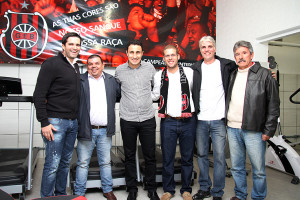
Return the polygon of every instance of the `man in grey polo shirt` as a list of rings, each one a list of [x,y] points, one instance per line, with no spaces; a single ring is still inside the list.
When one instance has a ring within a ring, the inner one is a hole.
[[[136,162],[135,158],[137,137],[139,134],[139,137],[145,162],[145,177],[144,181],[145,189],[148,190],[148,197],[152,200],[159,200],[156,190],[155,175],[156,171],[155,148],[155,134],[156,124],[154,115],[155,115],[154,109],[152,103],[151,92],[154,76],[156,71],[152,64],[140,60],[142,59],[143,52],[141,41],[135,40],[129,42],[126,52],[129,61],[117,67],[115,74],[115,78],[121,84],[120,116],[121,131],[125,155],[125,172],[126,186],[129,193],[127,200],[136,200],[138,190],[137,185]]]

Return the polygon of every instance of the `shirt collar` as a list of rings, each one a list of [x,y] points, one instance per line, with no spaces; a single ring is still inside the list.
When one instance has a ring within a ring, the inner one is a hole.
[[[69,63],[73,66],[74,66],[74,65],[79,59],[80,58],[76,58],[72,61],[74,62],[72,64],[69,59],[63,54],[63,55]]]
[[[102,70],[102,73],[99,78],[101,78],[105,79],[105,75]],[[93,76],[88,73],[88,78],[96,79],[93,77]]]
[[[127,61],[127,64],[128,68],[133,69],[137,69],[141,67],[142,65],[142,60],[140,64],[137,68],[133,68],[129,65],[129,61]]]

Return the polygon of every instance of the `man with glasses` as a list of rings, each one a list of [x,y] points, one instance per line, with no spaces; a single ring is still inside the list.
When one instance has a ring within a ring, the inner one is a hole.
[[[193,200],[191,195],[192,189],[190,185],[193,171],[193,150],[195,138],[196,119],[193,114],[194,110],[194,105],[191,91],[193,83],[193,69],[179,66],[178,61],[180,57],[178,50],[174,45],[167,45],[163,51],[163,59],[167,66],[163,70],[156,73],[152,99],[156,100],[160,99],[158,115],[161,119],[161,124],[160,128],[161,136],[161,143],[163,159],[163,169],[162,176],[164,193],[161,198],[161,200],[169,200],[174,196],[175,192],[174,169],[174,163],[177,144],[177,140],[179,139],[179,143],[181,156],[181,181],[182,185],[180,192],[184,200]]]

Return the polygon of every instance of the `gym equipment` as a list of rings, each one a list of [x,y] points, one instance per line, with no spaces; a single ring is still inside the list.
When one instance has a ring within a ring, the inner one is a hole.
[[[113,180],[113,187],[117,187],[121,186],[126,185],[125,178],[125,169],[124,164],[119,156],[114,153],[114,146],[111,151],[112,176]],[[94,148],[90,162],[89,168],[88,171],[88,177],[86,185],[86,188],[101,188],[101,181],[99,164],[98,164],[96,148]],[[76,150],[76,148],[73,153],[72,162],[71,160],[70,176],[71,188],[74,193],[74,189],[76,178],[77,156]]]
[[[156,183],[162,183],[162,168],[163,164],[162,153],[161,149],[158,147],[156,147]],[[174,181],[177,182],[181,182],[181,159],[180,157],[176,157],[175,159],[174,166]],[[141,175],[141,180],[142,182],[145,176],[145,160],[144,160],[141,146],[138,146],[139,163],[140,167]],[[197,179],[197,174],[194,170],[192,176],[191,181],[191,185],[194,185],[194,180]]]
[[[293,138],[293,137],[297,138],[299,136],[286,136],[282,135],[282,133],[280,124],[280,120],[278,117],[278,136],[274,136],[274,137],[269,139],[268,142],[269,146],[266,152],[266,166],[276,169],[280,171],[285,172],[292,175],[293,177],[291,183],[295,184],[299,184],[300,172],[300,158],[299,154],[291,147],[294,145],[300,144],[300,142],[292,143],[288,143],[287,138]],[[290,97],[290,101],[293,103],[300,104],[300,102],[294,101],[292,99],[300,90],[300,88],[294,92]]]
[[[136,157],[135,161],[136,159],[136,168],[137,178],[137,182],[141,182],[142,180],[140,169],[139,161],[138,148],[136,151],[135,159]],[[125,163],[125,154],[123,146],[118,146],[116,150],[118,151],[116,151],[118,155],[122,161],[124,163]],[[125,165],[124,164],[124,169],[125,169]]]
[[[3,191],[0,189],[0,199],[10,200],[14,200],[14,198],[7,193]]]
[[[21,79],[8,77],[0,77],[0,105],[1,107],[3,102],[31,102],[30,126],[30,130],[29,149],[0,149],[1,160],[0,165],[0,189],[7,193],[12,194],[19,194],[19,199],[21,200],[25,199],[25,191],[31,189],[32,174],[37,161],[37,156],[39,149],[33,147],[33,109],[33,98],[30,96],[8,96],[8,94],[22,94]]]
[[[28,153],[28,149],[0,149],[0,155],[1,159],[0,166],[0,188],[4,191],[10,194],[19,194],[19,199],[25,199],[25,194],[28,184],[28,169],[29,169],[28,165],[29,158]],[[39,149],[37,148],[33,148],[32,155],[34,162],[32,165],[36,165],[36,159]],[[31,184],[29,190],[31,189]]]

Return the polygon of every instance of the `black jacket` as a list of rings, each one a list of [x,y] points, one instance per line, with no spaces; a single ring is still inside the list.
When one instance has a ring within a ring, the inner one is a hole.
[[[79,115],[78,119],[79,127],[79,132],[77,136],[78,140],[92,140],[92,130],[90,120],[90,93],[88,77],[88,72],[81,74],[81,87],[80,94]],[[106,93],[107,105],[107,136],[111,136],[115,134],[115,104],[117,100],[120,96],[120,87],[113,76],[104,72],[103,72],[105,76],[104,81]]]
[[[252,131],[260,132],[271,137],[274,135],[277,127],[277,122],[280,112],[280,107],[279,90],[277,81],[272,77],[271,73],[268,69],[261,67],[259,63],[255,63],[249,70],[245,94],[243,114],[242,125],[241,129]],[[228,91],[228,95],[226,101],[226,117],[228,112],[233,87],[237,73],[236,69],[232,74],[230,80]]]
[[[202,63],[204,60],[202,59],[194,64],[191,68],[194,69],[193,85],[192,94],[195,107],[195,111],[197,115],[200,111],[199,103],[201,86],[202,80],[202,71],[201,67]],[[225,98],[226,97],[227,91],[230,75],[236,68],[237,70],[237,66],[234,61],[216,56],[214,57],[219,60],[221,65],[221,67],[220,65],[221,71],[223,86],[225,94]]]
[[[40,71],[38,76],[36,85],[33,97],[36,110],[37,116],[38,121],[41,122],[41,128],[49,125],[48,117],[70,119],[76,119],[78,115],[79,91],[80,77],[79,69],[77,64],[74,65],[75,69],[67,60],[62,53],[57,54],[59,55],[49,58],[42,63]]]

